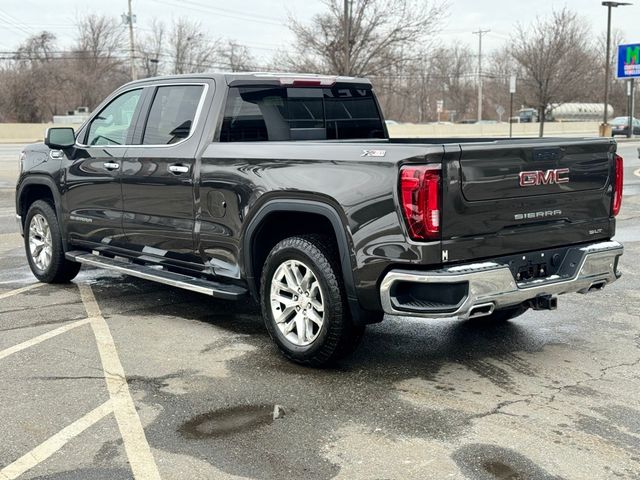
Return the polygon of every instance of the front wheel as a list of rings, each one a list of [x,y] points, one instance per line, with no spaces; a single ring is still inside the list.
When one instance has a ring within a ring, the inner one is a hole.
[[[357,346],[364,332],[364,326],[353,326],[348,306],[334,246],[328,239],[317,235],[305,235],[284,239],[272,249],[265,262],[261,278],[261,306],[267,329],[283,354],[292,361],[318,367],[328,364],[349,353]]]
[[[79,272],[81,264],[69,261],[65,258],[61,234],[56,214],[52,206],[44,200],[38,200],[31,205],[26,216],[24,236],[26,254],[31,270],[39,281],[47,283],[65,283],[73,279]]]

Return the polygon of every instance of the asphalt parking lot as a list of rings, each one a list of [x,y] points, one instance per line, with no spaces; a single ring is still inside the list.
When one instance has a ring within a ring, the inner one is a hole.
[[[291,478],[400,479],[575,479],[640,478],[640,232],[640,143],[623,143],[618,149],[626,159],[624,201],[616,238],[625,243],[621,280],[600,293],[561,296],[557,312],[530,312],[502,327],[483,324],[481,320],[428,322],[397,317],[371,327],[357,353],[331,370],[314,370],[293,365],[280,357],[255,309],[104,271],[84,269],[71,285],[37,285],[27,266],[20,235],[15,233],[13,195],[19,145],[0,145],[0,470],[0,479],[129,479]]]

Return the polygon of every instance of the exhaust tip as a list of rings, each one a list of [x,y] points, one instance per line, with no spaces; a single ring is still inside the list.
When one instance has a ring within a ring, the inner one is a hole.
[[[483,304],[477,305],[472,307],[469,313],[469,318],[476,318],[480,317],[487,316],[493,313],[495,306],[493,303]]]

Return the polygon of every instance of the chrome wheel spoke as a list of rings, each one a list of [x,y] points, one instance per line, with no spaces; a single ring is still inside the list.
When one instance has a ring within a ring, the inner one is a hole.
[[[297,281],[293,272],[290,265],[285,265],[283,269],[283,272],[287,282],[288,287],[294,289],[299,286],[298,285]]]
[[[313,274],[311,270],[307,268],[306,272],[304,276],[301,280],[301,288],[306,291],[310,290],[309,289],[310,285],[314,278]]]
[[[295,328],[296,324],[295,318],[294,316],[285,327],[283,331],[284,334],[285,332],[285,335],[289,333]]]
[[[291,306],[284,309],[276,319],[276,323],[281,324],[281,323],[285,323],[290,319],[292,312],[296,311],[295,310],[295,307]]]
[[[297,304],[297,302],[292,298],[286,297],[280,294],[277,293],[272,295],[272,300],[274,300],[279,303],[285,305],[286,309],[290,308],[294,308]]]
[[[302,345],[307,342],[306,320],[301,314],[297,314],[295,318],[296,329],[297,339],[299,344]]]
[[[292,295],[297,295],[297,290],[284,283],[280,281],[274,280],[273,285],[277,291],[291,294]]]
[[[322,325],[323,319],[313,308],[309,311],[308,318],[319,327]]]

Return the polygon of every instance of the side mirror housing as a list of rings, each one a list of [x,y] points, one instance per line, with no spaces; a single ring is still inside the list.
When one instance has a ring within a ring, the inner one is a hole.
[[[49,147],[55,149],[63,149],[71,147],[75,145],[75,133],[73,128],[67,127],[53,127],[47,129],[44,143]]]

